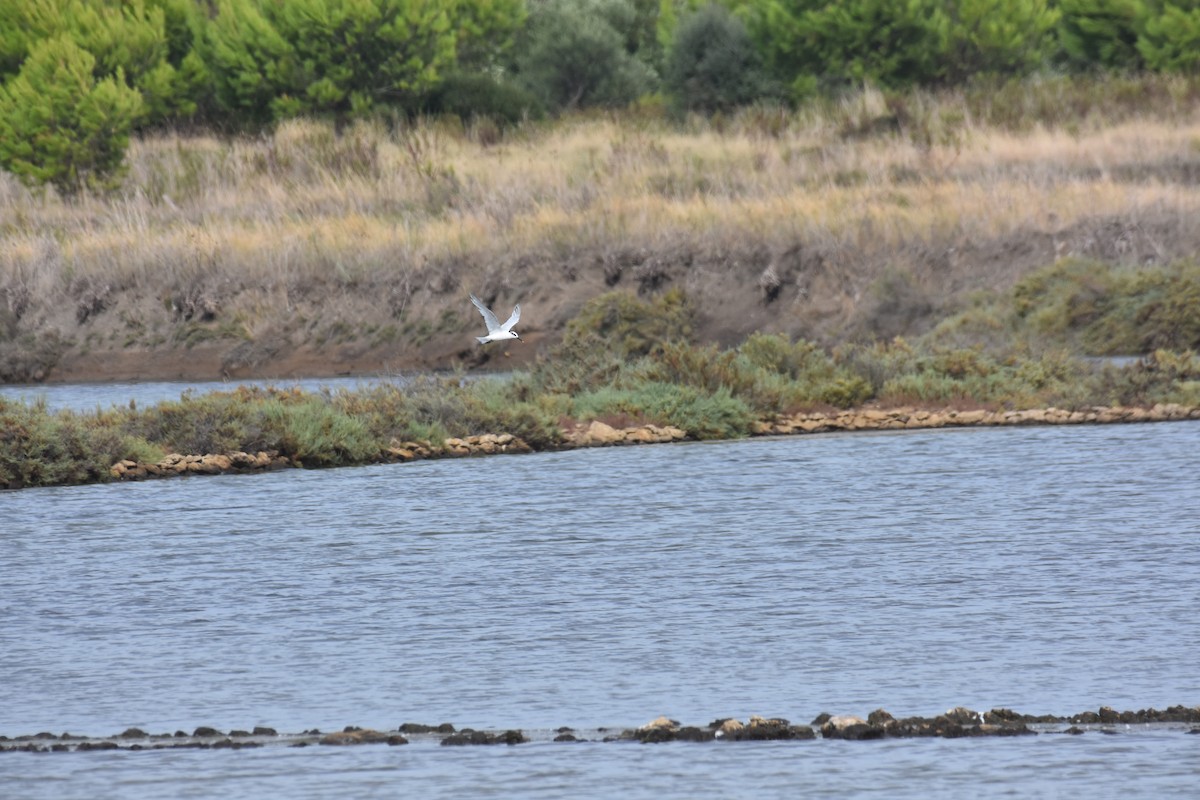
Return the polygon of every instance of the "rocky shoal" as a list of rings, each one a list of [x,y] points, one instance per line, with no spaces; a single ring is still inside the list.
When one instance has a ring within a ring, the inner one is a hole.
[[[572,742],[638,742],[646,744],[677,741],[712,742],[841,739],[1000,737],[1048,734],[1076,735],[1091,732],[1117,734],[1154,725],[1200,735],[1200,708],[1178,705],[1162,710],[1117,711],[1107,706],[1068,716],[1020,714],[1009,709],[995,709],[982,713],[960,706],[933,717],[897,718],[881,708],[864,717],[821,713],[808,724],[794,724],[783,718],[767,718],[755,715],[745,721],[720,717],[702,727],[684,725],[663,715],[637,728],[615,730],[600,728],[583,731],[564,726],[551,731],[527,732],[516,729],[484,731],[469,728],[457,729],[450,723],[435,725],[408,722],[388,731],[352,726],[328,734],[314,729],[295,734],[281,734],[269,726],[224,732],[204,725],[189,732],[151,734],[134,727],[112,736],[100,737],[45,732],[11,737],[0,735],[0,752],[81,752],[102,750],[237,749],[271,746],[305,747],[310,745],[343,746],[371,744],[404,745],[414,742],[445,746],[514,745],[535,741]]]
[[[803,412],[757,421],[751,434],[760,436],[849,431],[927,429],[948,427],[1101,424],[1200,420],[1200,407],[1161,403],[1152,407],[1120,406],[1069,410],[1053,408],[1012,411],[901,408],[885,409],[874,408],[825,412]],[[120,461],[110,468],[111,478],[127,480],[184,475],[262,472],[305,465],[273,451],[195,455],[171,454],[156,462]],[[531,452],[535,449],[510,433],[445,438],[442,442],[393,440],[379,458],[379,462],[403,462],[423,459]],[[566,431],[556,449],[678,442],[691,438],[688,432],[677,427],[648,424],[618,428],[597,420]]]

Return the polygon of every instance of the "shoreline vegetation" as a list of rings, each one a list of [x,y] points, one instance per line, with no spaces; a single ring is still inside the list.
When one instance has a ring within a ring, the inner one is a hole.
[[[880,707],[864,718],[855,715],[820,713],[808,724],[794,724],[783,718],[753,715],[746,721],[722,717],[702,726],[689,726],[664,716],[632,729],[562,727],[547,731],[457,729],[452,723],[428,724],[408,722],[386,731],[350,725],[339,731],[324,733],[316,728],[299,733],[281,733],[268,726],[224,732],[208,726],[196,727],[192,733],[180,730],[173,733],[153,734],[131,727],[116,735],[100,737],[46,732],[9,737],[0,734],[0,752],[83,752],[109,750],[224,749],[232,750],[270,746],[306,747],[311,745],[348,746],[371,744],[404,745],[415,743],[445,746],[516,745],[534,741],[656,744],[675,741],[712,742],[846,740],[860,741],[890,738],[927,738],[998,737],[1047,734],[1080,735],[1091,731],[1107,734],[1128,733],[1131,725],[1190,726],[1185,733],[1200,733],[1200,708],[1177,705],[1161,710],[1153,708],[1119,712],[1108,706],[1067,716],[1022,714],[1002,707],[981,713],[960,705],[934,717],[897,718]]]
[[[0,399],[0,484],[10,489],[197,473],[253,472],[284,467],[320,468],[482,454],[555,450],[583,446],[719,439],[808,432],[983,425],[1077,424],[1200,419],[1200,356],[1161,349],[1126,364],[1089,360],[1059,350],[1014,350],[1009,338],[1000,349],[892,342],[844,346],[828,351],[808,341],[761,333],[728,350],[689,342],[695,311],[682,291],[672,289],[646,301],[619,290],[595,297],[567,326],[562,343],[528,369],[503,378],[467,379],[465,372],[334,391],[242,386],[233,391],[193,394],[145,408],[116,406],[91,412],[51,411],[42,400],[29,403]]]
[[[810,414],[902,412],[914,427],[920,414],[1046,412],[1069,422],[1102,408],[1191,417],[1200,400],[1200,79],[1151,75],[1029,79],[982,88],[885,92],[870,88],[788,109],[753,106],[726,114],[673,120],[654,110],[587,112],[491,131],[443,117],[397,126],[290,119],[259,136],[151,132],[131,142],[123,187],[65,197],[0,175],[0,380],[7,382],[241,378],[395,374],[443,369],[451,374],[348,392],[240,389],[139,408],[54,413],[43,404],[0,401],[0,486],[15,488],[113,480],[115,464],[137,473],[167,459],[244,454],[308,468],[397,461],[392,450],[449,453],[504,435],[535,451],[563,447],[595,421],[619,431],[676,428],[691,440],[732,438],[816,424]],[[492,308],[523,304],[523,344],[479,349],[469,290]],[[511,373],[506,379],[473,380],[490,369]]]

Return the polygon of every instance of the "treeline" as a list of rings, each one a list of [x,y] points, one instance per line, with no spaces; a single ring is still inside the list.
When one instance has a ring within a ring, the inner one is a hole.
[[[789,104],[866,82],[888,89],[955,86],[973,81],[1018,79],[1037,72],[1156,71],[1200,73],[1200,0],[724,0],[720,4],[699,0],[0,0],[0,167],[32,185],[51,183],[64,193],[114,185],[130,134],[145,129],[200,127],[225,131],[256,130],[300,114],[346,120],[375,115],[451,114],[491,119],[497,126],[577,108],[646,105],[679,114],[720,112],[758,102]]]

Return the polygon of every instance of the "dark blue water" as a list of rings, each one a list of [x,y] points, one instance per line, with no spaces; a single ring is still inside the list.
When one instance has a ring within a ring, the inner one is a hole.
[[[1145,425],[868,433],[617,449],[0,493],[0,733],[63,732],[111,735],[133,725],[155,733],[196,727],[336,730],[347,724],[393,729],[405,720],[479,727],[632,727],[662,714],[693,724],[758,713],[806,723],[820,712],[933,715],[955,705],[1064,715],[1108,704],[1120,710],[1200,703],[1200,422]],[[369,795],[663,796],[818,793],[959,794],[986,785],[988,794],[1190,795],[1200,780],[1200,736],[1142,729],[1120,736],[1043,736],[1001,740],[662,746],[536,743],[512,748],[363,747],[214,752],[0,754],[0,777],[22,797],[327,796],[335,791]]]

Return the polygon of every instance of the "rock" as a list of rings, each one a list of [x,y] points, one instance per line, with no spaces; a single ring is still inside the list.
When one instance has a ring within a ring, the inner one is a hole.
[[[481,731],[465,731],[445,737],[439,742],[443,746],[488,745],[502,744],[513,745],[529,741],[520,730],[507,730],[500,734],[492,734]]]
[[[252,469],[257,466],[255,457],[247,453],[239,451],[236,451],[229,454],[230,461],[233,467],[239,469]]]
[[[733,719],[724,719],[714,726],[718,735],[725,736],[735,735],[746,727],[740,721]]]
[[[690,726],[686,727],[674,727],[664,726],[648,727],[644,726],[633,732],[633,737],[642,743],[661,743],[675,741],[682,741],[705,742],[714,740],[716,736],[715,731]]]
[[[590,444],[609,445],[618,443],[624,440],[625,436],[625,432],[616,429],[602,422],[596,420],[591,422],[585,432],[586,441]]]
[[[278,736],[276,729],[269,727],[259,726],[255,726],[252,731],[253,735],[260,736]]]
[[[347,745],[388,742],[390,735],[376,730],[368,729],[348,729],[343,731],[327,734],[318,741],[320,745]]]
[[[630,428],[625,430],[624,440],[631,443],[640,444],[646,444],[657,443],[658,437],[644,426],[637,428]]]
[[[658,729],[678,729],[680,725],[679,721],[672,720],[664,716],[659,716],[653,720],[639,727],[639,731]]]
[[[942,716],[956,723],[963,724],[977,725],[983,721],[981,716],[978,712],[960,706],[951,709],[945,712]]]
[[[1015,722],[1022,720],[1022,716],[1018,714],[1010,709],[993,709],[983,714],[983,719],[985,723],[993,724]]]
[[[454,725],[447,722],[434,726],[418,723],[407,722],[399,726],[400,733],[420,734],[425,733],[454,733],[455,729]]]
[[[870,713],[867,719],[867,723],[874,726],[882,726],[895,721],[894,717],[884,709],[880,708]]]
[[[751,717],[747,725],[740,728],[729,731],[723,738],[730,741],[760,741],[806,739],[815,738],[815,734],[810,726],[791,726],[787,719],[777,718],[767,719],[756,715]]]
[[[80,751],[111,750],[119,749],[119,745],[115,742],[111,741],[90,742],[86,741],[79,744],[75,750]]]
[[[829,718],[821,727],[821,733],[824,738],[829,739],[861,740],[882,738],[884,734],[884,729],[870,725],[864,720],[856,716],[848,715],[839,715]]]
[[[148,738],[149,735],[144,731],[135,727],[130,727],[120,734],[118,738],[126,739],[137,738]]]
[[[221,732],[213,728],[205,726],[200,726],[195,729],[192,735],[194,737],[219,737],[224,735]]]
[[[206,474],[220,474],[231,469],[232,463],[229,457],[221,454],[208,454],[201,457],[200,462],[200,471]]]

